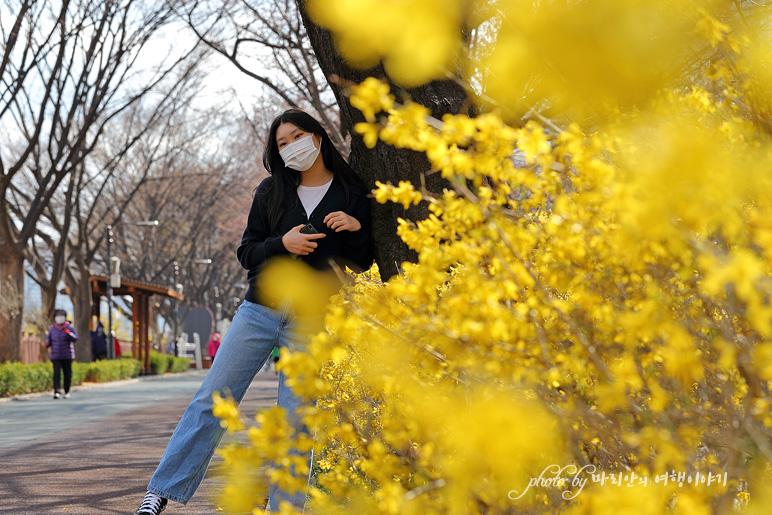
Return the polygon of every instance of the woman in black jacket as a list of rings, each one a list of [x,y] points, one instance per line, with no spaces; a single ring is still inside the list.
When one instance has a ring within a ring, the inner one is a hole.
[[[262,161],[269,175],[256,190],[241,243],[237,251],[239,261],[248,272],[248,291],[225,336],[211,368],[174,432],[161,461],[148,486],[148,491],[136,515],[162,513],[169,499],[186,504],[199,485],[224,431],[212,413],[213,393],[230,394],[240,403],[254,377],[269,357],[274,346],[296,348],[302,347],[313,333],[321,328],[321,315],[304,319],[295,316],[290,306],[260,294],[260,272],[271,258],[290,255],[318,270],[328,270],[333,264],[346,265],[354,269],[368,269],[374,260],[370,240],[370,213],[367,189],[335,148],[326,132],[314,118],[299,110],[288,110],[272,122]],[[286,385],[284,376],[280,375],[278,400],[297,432],[306,430],[294,413],[302,402]],[[269,503],[272,512],[277,513],[279,501],[285,500],[302,509],[305,501],[305,491],[290,495],[271,484],[269,492]]]

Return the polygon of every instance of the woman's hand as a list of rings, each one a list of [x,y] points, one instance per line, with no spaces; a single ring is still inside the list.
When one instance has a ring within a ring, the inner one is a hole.
[[[304,227],[305,223],[300,225],[295,226],[282,237],[282,242],[284,246],[290,253],[298,255],[307,255],[314,251],[314,250],[318,245],[314,240],[325,237],[325,234],[321,233],[313,234],[306,234],[298,232]]]
[[[345,230],[353,232],[358,231],[361,227],[360,222],[351,216],[341,211],[336,211],[328,214],[324,219],[324,223],[330,228],[338,232]]]

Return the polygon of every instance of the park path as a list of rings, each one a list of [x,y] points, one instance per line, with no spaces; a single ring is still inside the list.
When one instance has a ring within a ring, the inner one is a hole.
[[[54,400],[48,395],[0,403],[0,514],[38,515],[61,514],[84,515],[109,514],[132,514],[144,494],[147,483],[165,448],[171,433],[203,378],[203,372],[193,372],[159,379],[128,382],[107,388],[74,391],[70,399]],[[220,483],[215,473],[220,458],[216,456],[201,488],[187,506],[171,503],[164,514],[202,515],[219,513],[212,499]],[[252,416],[258,408],[275,405],[278,380],[273,372],[261,372],[255,379],[242,404],[243,413]]]

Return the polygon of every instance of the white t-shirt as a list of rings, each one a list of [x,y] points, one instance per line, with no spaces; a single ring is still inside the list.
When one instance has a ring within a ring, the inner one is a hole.
[[[300,185],[297,188],[297,192],[308,218],[314,210],[317,207],[328,190],[332,182],[332,178],[330,181],[323,185],[311,187]]]

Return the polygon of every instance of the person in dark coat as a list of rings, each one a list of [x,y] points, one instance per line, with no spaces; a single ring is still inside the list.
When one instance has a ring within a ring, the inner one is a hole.
[[[368,270],[374,258],[370,237],[371,224],[369,190],[336,149],[322,125],[307,113],[292,109],[273,120],[267,136],[263,162],[270,176],[260,183],[254,195],[237,257],[247,272],[248,287],[245,298],[226,333],[203,383],[183,415],[149,484],[144,498],[134,515],[160,515],[170,500],[186,504],[199,486],[225,429],[213,414],[213,394],[228,391],[239,404],[248,388],[276,345],[293,350],[304,348],[313,336],[324,329],[323,313],[295,313],[294,307],[266,297],[265,269],[273,259],[296,259],[317,270],[330,272],[333,267]],[[281,372],[278,384],[278,405],[286,411],[286,420],[295,434],[309,435],[309,429],[302,422],[301,409],[310,402],[294,394]],[[298,512],[304,509],[306,490],[290,493],[270,479],[268,502],[271,514],[279,513],[279,502],[292,504]],[[307,466],[303,475],[307,483],[312,459],[311,451],[302,456]],[[334,293],[332,287],[325,297]]]
[[[102,322],[99,320],[95,331],[90,331],[91,346],[92,354],[94,360],[102,360],[107,358],[107,341]]]
[[[48,334],[45,341],[45,347],[51,349],[50,356],[53,366],[54,372],[53,377],[54,399],[59,399],[62,395],[62,391],[59,389],[61,372],[64,371],[64,386],[63,395],[65,399],[69,398],[69,394],[72,374],[72,363],[75,357],[74,343],[78,340],[78,335],[74,328],[67,319],[67,311],[57,308],[54,312],[54,323],[49,330]]]

